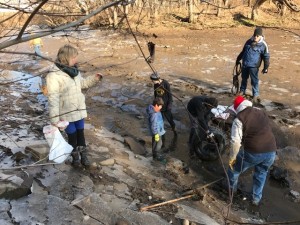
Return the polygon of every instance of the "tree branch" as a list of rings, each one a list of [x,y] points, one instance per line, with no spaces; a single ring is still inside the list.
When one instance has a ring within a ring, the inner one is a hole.
[[[85,16],[78,20],[61,26],[57,27],[52,30],[43,32],[43,33],[32,35],[24,37],[16,38],[12,40],[2,42],[1,44],[0,42],[0,50],[19,43],[26,42],[33,39],[50,35],[51,34],[56,33],[65,29],[76,26],[80,24],[86,20],[94,16],[104,10],[108,8],[119,4],[125,0],[117,0],[119,1],[112,2],[105,5],[97,9],[86,16]]]

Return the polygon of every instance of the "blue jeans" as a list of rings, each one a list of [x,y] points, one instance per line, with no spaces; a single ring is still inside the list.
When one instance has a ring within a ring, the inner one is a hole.
[[[257,203],[261,200],[263,188],[265,183],[268,171],[275,159],[276,152],[259,153],[253,154],[255,153],[250,153],[246,151],[240,150],[236,158],[236,162],[232,171],[229,167],[228,172],[230,187],[234,190],[236,190],[238,181],[239,175],[248,169],[254,166],[253,183],[252,196],[252,200]]]
[[[243,67],[242,70],[242,80],[240,88],[240,92],[241,92],[245,93],[247,88],[247,82],[250,75],[252,88],[252,93],[253,97],[258,96],[259,96],[259,80],[258,76],[259,68]]]

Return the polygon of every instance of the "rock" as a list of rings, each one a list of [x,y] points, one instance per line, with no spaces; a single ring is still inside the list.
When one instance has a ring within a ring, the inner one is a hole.
[[[182,161],[175,158],[171,158],[169,159],[168,160],[168,161],[166,165],[166,169],[169,170],[173,171],[174,170],[179,171],[183,171],[184,165]]]
[[[145,155],[146,154],[146,150],[144,146],[140,143],[135,140],[131,137],[126,137],[125,136],[124,141],[129,147],[133,153],[141,155]]]
[[[113,166],[115,163],[115,159],[111,158],[100,162],[100,165],[103,166]]]
[[[184,219],[182,223],[182,225],[189,225],[189,220],[185,219]]]
[[[27,153],[31,153],[33,158],[38,161],[39,160],[44,159],[48,159],[48,155],[50,150],[49,146],[46,142],[45,144],[33,145],[26,146],[25,151]]]
[[[116,223],[114,224],[117,225],[130,225],[130,223],[126,220],[122,219],[118,219]]]
[[[290,187],[290,182],[288,176],[288,171],[285,169],[281,168],[277,166],[272,166],[272,168],[270,170],[270,177],[271,177],[276,180],[280,182],[282,186],[286,187]]]
[[[0,198],[11,199],[17,199],[27,195],[31,193],[31,189],[33,181],[33,177],[29,174],[25,172],[21,171],[14,175],[12,175],[0,174],[0,179],[5,181],[0,182]]]
[[[296,203],[297,202],[300,202],[300,193],[296,191],[292,190],[291,189],[290,193],[294,199]]]
[[[178,211],[175,215],[176,218],[185,219],[201,224],[206,225],[220,225],[216,221],[207,215],[198,210],[195,210],[195,209],[188,206],[182,205],[183,204],[178,204]]]

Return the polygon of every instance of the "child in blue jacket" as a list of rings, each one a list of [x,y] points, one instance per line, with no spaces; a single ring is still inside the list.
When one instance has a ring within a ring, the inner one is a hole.
[[[158,97],[153,100],[153,101],[152,105],[149,105],[146,110],[148,116],[148,120],[151,136],[152,134],[152,151],[153,159],[156,160],[162,160],[162,155],[161,157],[158,153],[160,150],[162,146],[162,140],[161,136],[165,134],[163,117],[160,111],[162,108],[164,103],[162,99],[163,98]]]

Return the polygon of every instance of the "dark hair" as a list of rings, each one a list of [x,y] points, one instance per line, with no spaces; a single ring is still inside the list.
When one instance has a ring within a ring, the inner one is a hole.
[[[164,105],[164,102],[162,98],[160,97],[156,97],[153,101],[152,105],[154,106],[157,105]]]
[[[212,97],[208,97],[204,103],[210,107],[212,108],[216,108],[218,105],[218,100],[217,99]]]

